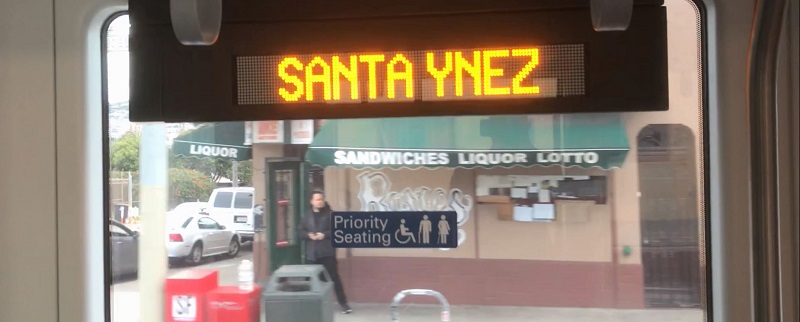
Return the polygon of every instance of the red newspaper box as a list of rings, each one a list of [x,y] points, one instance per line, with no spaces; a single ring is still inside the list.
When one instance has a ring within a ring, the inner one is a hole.
[[[228,322],[232,321],[241,322],[260,322],[260,289],[256,284],[251,291],[242,290],[237,286],[221,286],[209,292],[206,296],[208,312],[208,318],[205,322]]]
[[[166,322],[205,322],[207,313],[206,308],[206,297],[208,292],[216,288],[218,284],[218,274],[216,270],[187,270],[172,276],[167,279],[165,287],[165,305]]]

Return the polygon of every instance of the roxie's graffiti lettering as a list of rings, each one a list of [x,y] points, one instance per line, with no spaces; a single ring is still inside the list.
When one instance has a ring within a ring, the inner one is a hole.
[[[391,191],[392,182],[383,172],[365,172],[356,176],[360,186],[358,197],[361,203],[361,211],[456,211],[457,226],[461,226],[469,220],[469,216],[473,203],[473,198],[465,194],[459,189],[454,188],[447,191],[442,188],[432,189],[424,186],[413,189],[408,187],[400,191]],[[459,246],[466,240],[466,232],[459,227],[457,235]]]

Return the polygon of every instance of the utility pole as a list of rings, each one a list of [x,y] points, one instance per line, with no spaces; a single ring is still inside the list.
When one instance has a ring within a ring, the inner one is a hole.
[[[232,179],[231,177],[232,183],[232,187],[238,187],[238,164],[239,162],[234,160],[233,162],[232,160]]]
[[[163,322],[165,317],[165,302],[164,290],[168,267],[166,249],[164,245],[165,224],[167,205],[167,187],[168,165],[165,127],[163,123],[147,123],[142,126],[140,144],[139,168],[141,233],[139,240],[139,269],[140,321],[157,322]]]
[[[128,193],[127,191],[128,197],[128,202],[129,210],[133,208],[133,179],[131,171],[128,171]]]

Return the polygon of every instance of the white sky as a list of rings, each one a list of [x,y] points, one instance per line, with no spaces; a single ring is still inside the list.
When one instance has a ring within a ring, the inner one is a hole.
[[[128,16],[124,15],[117,18],[110,24],[108,34],[108,51],[107,55],[108,63],[108,87],[109,103],[112,105],[119,103],[125,102],[129,100],[129,56],[128,47],[129,23]]]

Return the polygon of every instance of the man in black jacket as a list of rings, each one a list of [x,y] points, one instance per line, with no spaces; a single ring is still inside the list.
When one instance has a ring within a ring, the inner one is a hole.
[[[324,193],[320,191],[313,191],[311,199],[311,210],[302,219],[300,223],[300,237],[306,241],[306,262],[309,264],[318,264],[323,265],[333,281],[337,299],[342,309],[343,313],[348,314],[352,312],[347,301],[341,281],[338,272],[338,267],[336,256],[336,250],[332,247],[331,234],[331,209],[324,198]]]

